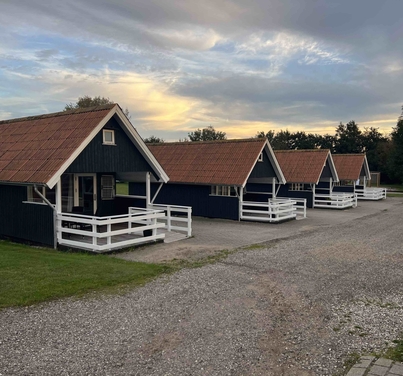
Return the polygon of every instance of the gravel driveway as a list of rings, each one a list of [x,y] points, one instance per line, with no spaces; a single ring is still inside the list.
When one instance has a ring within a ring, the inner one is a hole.
[[[403,205],[399,197],[389,209],[372,215],[295,235],[288,239],[275,240],[257,249],[240,251],[215,264],[196,269],[187,269],[154,281],[123,296],[88,297],[80,300],[66,299],[29,308],[0,311],[0,375],[299,375],[331,375],[342,370],[343,363],[349,354],[380,350],[403,330]]]

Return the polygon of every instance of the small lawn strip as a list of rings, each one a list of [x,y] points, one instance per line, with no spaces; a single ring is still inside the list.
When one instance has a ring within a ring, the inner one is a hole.
[[[68,296],[81,295],[93,291],[104,291],[141,285],[157,276],[172,270],[168,265],[161,265],[127,261],[102,255],[95,255],[83,253],[64,252],[48,249],[36,248],[4,241],[0,241],[0,308],[15,306],[24,306]]]

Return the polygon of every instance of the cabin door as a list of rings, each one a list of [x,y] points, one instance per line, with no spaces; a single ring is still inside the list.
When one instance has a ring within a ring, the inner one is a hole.
[[[82,208],[83,214],[88,215],[95,215],[97,208],[97,195],[96,174],[74,174],[74,206]]]

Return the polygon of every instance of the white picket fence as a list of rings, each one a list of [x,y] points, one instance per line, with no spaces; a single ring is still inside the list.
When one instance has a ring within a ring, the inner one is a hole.
[[[386,188],[366,188],[362,189],[355,189],[358,199],[363,200],[377,200],[386,199],[387,192]]]
[[[192,207],[186,206],[173,205],[157,204],[150,204],[149,207],[155,210],[161,210],[165,212],[165,217],[158,220],[164,224],[164,228],[168,231],[175,231],[184,232],[188,238],[192,236]]]
[[[323,194],[315,194],[314,199],[314,207],[317,208],[339,209],[343,209],[357,206],[357,198],[356,194],[352,193],[343,193],[339,193]]]
[[[56,218],[57,222],[57,236],[58,244],[75,248],[88,250],[99,253],[158,240],[166,238],[164,233],[158,234],[157,229],[164,227],[164,224],[158,221],[165,217],[165,213],[161,210],[157,210],[138,208],[133,208],[128,214],[104,217],[98,217],[67,213],[58,213]]]
[[[266,202],[261,202],[245,201],[241,203],[240,219],[264,222],[279,222],[290,219],[295,219],[297,215],[296,212],[296,201],[292,199],[285,199],[273,198],[275,199],[270,199]]]

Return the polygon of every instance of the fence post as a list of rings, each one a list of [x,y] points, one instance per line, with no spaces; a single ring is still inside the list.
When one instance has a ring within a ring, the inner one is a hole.
[[[187,220],[188,218],[187,227],[187,236],[190,237],[191,235],[191,225],[192,221],[191,214],[191,208],[189,208],[191,207],[187,208]]]
[[[97,225],[94,223],[92,223],[92,244],[95,246],[99,245],[97,243],[97,236],[94,236],[94,233],[97,233]]]
[[[171,230],[171,208],[169,205],[167,208],[167,231],[170,232]]]
[[[110,245],[111,243],[111,235],[109,234],[111,231],[111,223],[108,223],[107,226],[107,230],[108,234],[107,239],[107,244]],[[112,219],[110,218],[106,219],[109,221]]]

